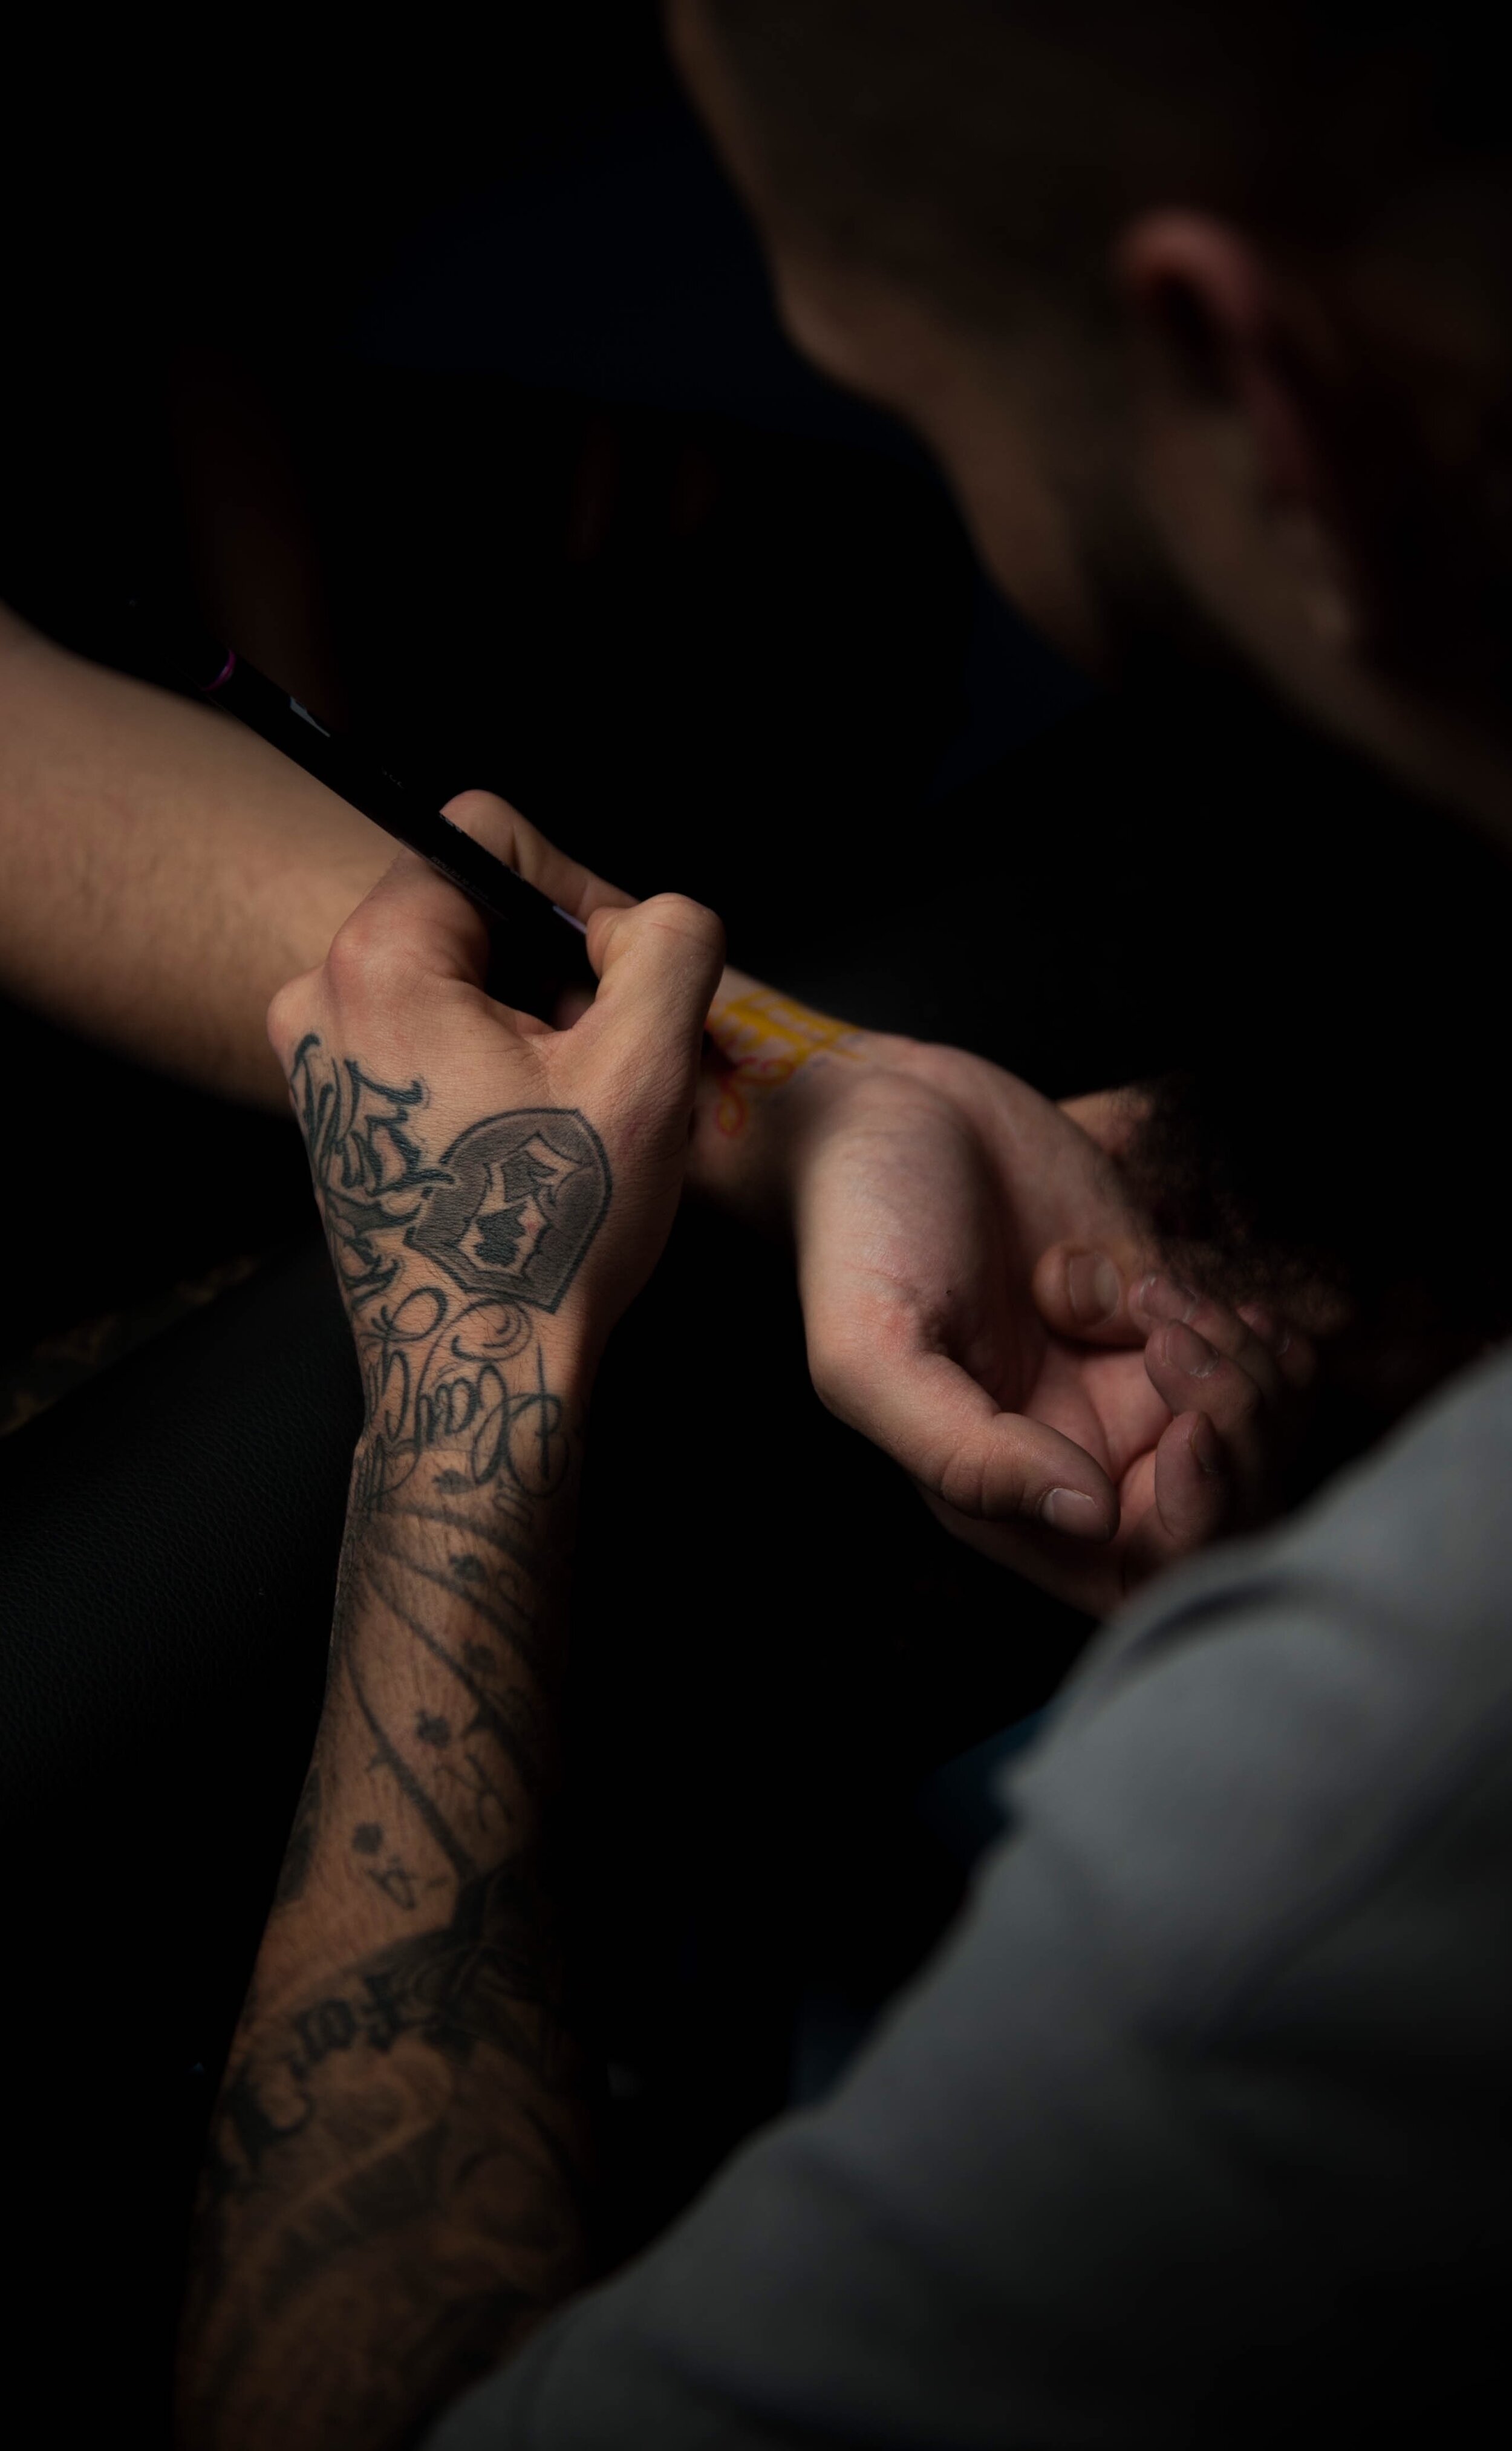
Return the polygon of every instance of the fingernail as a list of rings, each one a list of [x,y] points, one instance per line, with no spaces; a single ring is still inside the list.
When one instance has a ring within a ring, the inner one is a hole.
[[[1219,1357],[1215,1349],[1198,1333],[1180,1322],[1172,1322],[1167,1325],[1163,1341],[1166,1360],[1184,1373],[1194,1378],[1203,1379],[1211,1374],[1217,1364]]]
[[[1095,1252],[1082,1252],[1070,1258],[1067,1267],[1067,1296],[1071,1314],[1079,1324],[1090,1325],[1102,1323],[1117,1311],[1122,1288],[1118,1271],[1106,1256]]]
[[[1172,1278],[1152,1273],[1142,1281],[1134,1298],[1134,1306],[1149,1317],[1160,1321],[1180,1321],[1188,1318],[1197,1305],[1199,1297]]]
[[[1206,1415],[1197,1415],[1189,1441],[1190,1451],[1202,1472],[1208,1478],[1223,1478],[1226,1468],[1223,1448],[1215,1429]]]
[[[1057,1532],[1082,1538],[1101,1537],[1104,1530],[1104,1509],[1098,1500],[1083,1493],[1065,1488],[1051,1489],[1041,1503],[1040,1518],[1045,1524]]]

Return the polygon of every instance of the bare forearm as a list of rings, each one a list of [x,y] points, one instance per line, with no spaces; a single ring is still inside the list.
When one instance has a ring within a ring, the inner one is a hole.
[[[75,1029],[222,1094],[284,1111],[286,1088],[266,1044],[265,1010],[278,986],[320,961],[337,928],[391,859],[393,847],[377,829],[233,721],[64,653],[0,608],[0,988]],[[799,1095],[773,1101],[802,1071],[811,1089],[819,1074],[889,1043],[830,1022],[741,972],[727,969],[715,1005],[692,1151],[691,1180],[707,1196],[763,1216],[777,1206]]]
[[[392,857],[392,845],[368,822],[230,720],[69,656],[0,609],[0,989],[78,1029],[211,1089],[283,1111],[286,1090],[266,1045],[265,1015],[269,997],[286,978],[318,963],[341,921]]]

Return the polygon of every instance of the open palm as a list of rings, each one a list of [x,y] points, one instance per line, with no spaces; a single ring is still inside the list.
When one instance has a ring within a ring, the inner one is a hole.
[[[814,1381],[830,1407],[894,1457],[954,1532],[1076,1603],[1101,1614],[1134,1581],[1238,1518],[1262,1511],[1287,1396],[1310,1366],[1300,1338],[1279,1358],[1266,1323],[1222,1310],[1155,1278],[1147,1233],[1111,1155],[1081,1120],[998,1068],[956,1050],[870,1039],[864,1062],[835,1081],[823,1130],[811,1134],[798,1180],[795,1220],[800,1281]]]

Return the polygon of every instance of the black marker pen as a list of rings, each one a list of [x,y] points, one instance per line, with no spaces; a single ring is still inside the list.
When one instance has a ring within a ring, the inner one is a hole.
[[[132,599],[140,632],[154,643],[160,677],[186,684],[230,714],[401,843],[420,853],[493,922],[491,982],[506,1001],[539,1015],[548,1012],[557,993],[565,987],[595,984],[579,924],[394,775],[373,752],[348,735],[328,732],[304,706],[230,650],[187,620],[166,618],[143,599]]]

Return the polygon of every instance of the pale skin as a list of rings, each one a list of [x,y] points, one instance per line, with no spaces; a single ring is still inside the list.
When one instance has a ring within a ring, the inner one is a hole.
[[[376,829],[230,719],[69,656],[0,607],[0,987],[18,999],[151,1066],[239,1101],[285,1111],[285,1088],[265,1040],[267,1001],[287,977],[317,961],[345,916],[390,862],[394,847]]]

